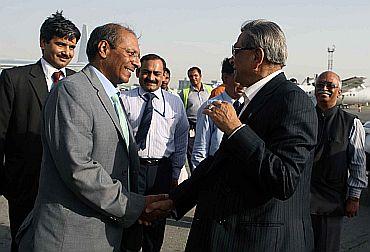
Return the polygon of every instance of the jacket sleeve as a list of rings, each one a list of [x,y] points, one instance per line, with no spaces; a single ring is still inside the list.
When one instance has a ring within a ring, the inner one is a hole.
[[[92,208],[114,220],[121,222],[124,227],[129,227],[138,219],[144,208],[145,204],[145,200],[144,196],[130,192],[123,186],[119,180],[113,179],[100,162],[93,159],[92,154],[94,149],[93,134],[93,128],[96,127],[93,122],[93,106],[90,102],[86,94],[82,94],[76,87],[76,83],[71,83],[74,85],[59,85],[58,90],[54,90],[50,95],[44,109],[44,128],[45,140],[48,145],[58,171],[62,179],[66,185],[75,195]]]
[[[274,105],[278,108],[277,115],[274,120],[264,121],[272,124],[268,127],[270,139],[263,140],[248,124],[240,129],[226,141],[225,147],[232,158],[238,159],[242,165],[237,167],[232,167],[238,173],[245,177],[245,181],[250,180],[255,181],[264,192],[280,200],[285,200],[293,195],[301,177],[301,174],[311,161],[314,148],[316,144],[317,124],[317,117],[311,101],[300,92],[295,90],[286,94],[279,103]]]
[[[13,107],[14,93],[14,87],[12,83],[8,74],[7,70],[3,70],[0,76],[0,178],[4,178],[4,167],[5,147],[6,137],[8,129],[10,119]],[[0,181],[0,196],[2,193],[2,188],[4,181]]]

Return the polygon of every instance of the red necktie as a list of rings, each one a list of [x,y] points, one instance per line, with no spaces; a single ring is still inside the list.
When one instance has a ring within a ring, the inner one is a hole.
[[[62,71],[57,71],[59,72],[54,72],[52,75],[53,84],[56,85],[58,82],[60,78],[60,76],[64,76],[63,75]]]

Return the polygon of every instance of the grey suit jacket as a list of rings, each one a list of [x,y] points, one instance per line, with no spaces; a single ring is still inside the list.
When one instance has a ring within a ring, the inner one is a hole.
[[[39,190],[32,216],[25,221],[19,233],[21,251],[112,251],[119,250],[123,228],[129,227],[135,223],[144,208],[145,202],[144,196],[135,193],[137,189],[137,180],[138,158],[135,144],[131,133],[129,150],[126,146],[116,113],[103,87],[89,64],[82,71],[62,80],[47,99],[43,113],[43,125],[42,137],[44,154],[41,168]],[[128,175],[131,182],[131,191],[127,190]]]

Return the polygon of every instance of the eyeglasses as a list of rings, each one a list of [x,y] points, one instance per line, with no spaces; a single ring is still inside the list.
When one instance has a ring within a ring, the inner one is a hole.
[[[316,88],[323,89],[325,86],[328,89],[334,89],[339,87],[339,85],[334,84],[336,83],[325,81],[321,81],[319,82],[318,82],[315,84]]]
[[[253,50],[257,48],[252,47],[237,47],[234,45],[232,45],[232,54],[235,58],[235,56],[239,51],[246,50]]]
[[[115,49],[119,48],[120,49],[124,50],[129,56],[130,57],[140,59],[140,53],[138,53],[132,50],[118,46],[117,45]]]

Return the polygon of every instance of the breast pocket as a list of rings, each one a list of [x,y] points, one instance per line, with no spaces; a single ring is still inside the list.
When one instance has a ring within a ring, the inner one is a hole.
[[[176,120],[175,116],[161,116],[160,121],[159,119],[157,123],[158,130],[158,134],[162,137],[166,139],[170,139],[174,135],[176,124]]]

